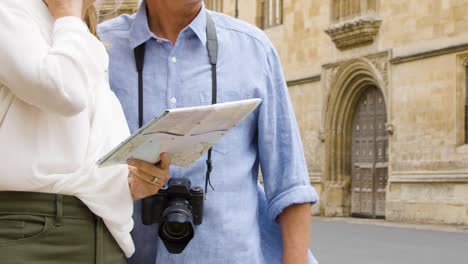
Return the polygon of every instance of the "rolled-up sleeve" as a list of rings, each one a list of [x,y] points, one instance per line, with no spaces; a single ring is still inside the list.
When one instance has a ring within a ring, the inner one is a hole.
[[[289,97],[286,83],[283,74],[279,59],[275,50],[272,47],[267,53],[268,64],[266,72],[266,90],[263,96],[263,101],[259,111],[258,128],[258,143],[260,163],[263,177],[267,201],[268,203],[267,212],[269,219],[276,219],[283,210],[293,204],[314,203],[318,201],[318,197],[315,189],[311,186],[299,132],[292,105]]]
[[[0,44],[0,60],[3,66],[0,72],[0,82],[9,88],[12,93],[21,100],[42,110],[66,116],[76,115],[85,109],[92,101],[92,94],[90,90],[102,76],[99,74],[104,74],[108,64],[108,60],[105,48],[100,41],[91,34],[82,20],[76,17],[65,17],[57,20],[54,24],[51,42],[49,43],[41,32],[41,28],[31,15],[24,10],[4,4],[0,6],[0,33],[2,40]]]

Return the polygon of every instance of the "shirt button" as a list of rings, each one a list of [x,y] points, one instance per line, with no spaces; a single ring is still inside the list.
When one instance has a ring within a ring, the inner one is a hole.
[[[171,60],[173,63],[176,63],[177,61],[176,57],[172,57]]]
[[[177,103],[177,99],[174,97],[170,99],[170,102],[175,105]]]
[[[157,39],[157,43],[162,43],[163,41],[159,39]]]

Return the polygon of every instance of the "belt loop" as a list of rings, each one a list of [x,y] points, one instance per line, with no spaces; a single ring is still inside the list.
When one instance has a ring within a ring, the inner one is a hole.
[[[63,214],[63,196],[59,194],[57,194],[56,197],[56,211],[55,226],[59,226],[62,224]]]

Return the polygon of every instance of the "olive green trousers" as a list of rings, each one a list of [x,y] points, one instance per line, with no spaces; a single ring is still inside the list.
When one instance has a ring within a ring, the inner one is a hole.
[[[95,216],[80,200],[72,196],[38,193],[16,192],[0,192],[0,264],[7,264],[123,264],[127,262],[122,251],[100,218]]]

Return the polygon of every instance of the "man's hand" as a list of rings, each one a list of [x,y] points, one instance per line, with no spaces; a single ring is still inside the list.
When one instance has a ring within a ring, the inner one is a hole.
[[[283,245],[283,264],[308,264],[308,251],[310,230],[311,218],[311,205],[307,203],[305,204],[298,204],[292,205],[283,210],[283,212],[279,215],[278,219],[281,229]]]
[[[130,175],[129,178],[129,184],[133,199],[135,200],[142,199],[149,196],[156,194],[161,187],[169,180],[169,176],[170,159],[168,153],[163,153],[160,157],[160,162],[155,165],[144,161],[133,159],[129,159],[128,162]]]
[[[50,12],[55,19],[58,19],[62,17],[71,16],[75,16],[80,18],[82,17],[83,5],[83,0],[43,0],[47,5]]]

